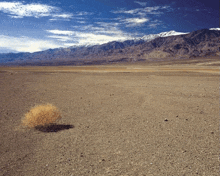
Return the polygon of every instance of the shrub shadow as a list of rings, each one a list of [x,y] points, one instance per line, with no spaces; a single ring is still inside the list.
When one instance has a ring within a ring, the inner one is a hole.
[[[36,126],[35,129],[39,131],[47,133],[52,132],[58,132],[64,130],[71,129],[69,128],[74,128],[74,127],[73,125],[69,125],[59,124],[60,125],[56,124],[49,124],[51,125],[43,126]]]

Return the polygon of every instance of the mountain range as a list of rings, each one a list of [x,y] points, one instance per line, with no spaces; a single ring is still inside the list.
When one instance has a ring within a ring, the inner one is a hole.
[[[159,34],[152,34],[143,36],[143,37],[131,40],[121,41],[115,41],[100,45],[88,46],[74,47],[51,49],[39,52],[31,53],[16,53],[0,54],[0,65],[79,65],[100,64],[104,64],[120,62],[128,62],[149,61],[161,59],[172,58],[178,59],[191,58],[213,56],[220,56],[220,28],[212,28],[210,29],[203,29],[195,31],[188,33],[183,33],[172,31],[167,32],[163,32]]]

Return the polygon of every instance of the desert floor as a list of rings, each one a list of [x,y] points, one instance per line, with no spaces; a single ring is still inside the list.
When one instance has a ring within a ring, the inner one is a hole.
[[[0,175],[9,176],[47,176],[62,175],[66,176],[107,175],[118,176],[127,175],[134,176],[138,175],[155,176],[193,176],[197,175],[210,176],[219,176],[219,61],[207,61],[205,62],[188,62],[184,64],[179,62],[172,64],[167,63],[151,64],[131,64],[104,66],[60,67],[0,67],[0,74],[0,171]],[[28,110],[36,104],[51,103],[59,108],[62,114],[62,119],[49,128],[39,130],[35,129],[28,129],[21,126],[21,119]]]

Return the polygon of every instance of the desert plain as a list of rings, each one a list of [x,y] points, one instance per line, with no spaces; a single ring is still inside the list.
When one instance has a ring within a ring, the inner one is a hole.
[[[220,63],[219,58],[198,59],[175,61],[165,61],[145,63],[128,63],[107,65],[87,66],[29,67],[0,67],[0,76],[0,175],[7,176],[56,176],[60,175],[67,176],[153,176],[219,176],[219,69]],[[21,119],[34,105],[50,103],[59,108],[62,116],[61,120],[47,128],[41,129],[27,129],[21,125]]]

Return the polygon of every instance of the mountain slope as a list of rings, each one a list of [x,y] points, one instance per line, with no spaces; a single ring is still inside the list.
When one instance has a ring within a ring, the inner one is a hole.
[[[66,48],[52,49],[40,52],[32,53],[3,54],[0,55],[0,63],[13,64],[30,65],[34,64],[39,65],[70,65],[93,64],[97,64],[117,62],[140,61],[172,57],[179,58],[189,58],[205,56],[214,56],[219,55],[220,51],[220,30],[215,30],[204,29],[185,34],[186,33],[180,33],[182,34],[173,31],[157,34],[158,38],[147,40],[146,41],[142,39],[138,40],[130,40],[122,42],[118,42],[116,41],[101,45],[89,46],[91,47]]]

